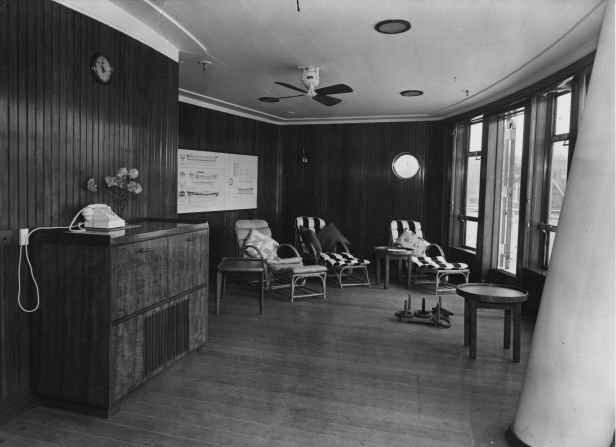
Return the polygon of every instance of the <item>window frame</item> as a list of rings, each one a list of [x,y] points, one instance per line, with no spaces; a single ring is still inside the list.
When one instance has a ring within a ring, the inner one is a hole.
[[[484,119],[483,115],[478,115],[470,119],[456,124],[454,148],[455,157],[454,166],[454,179],[451,192],[452,203],[450,208],[452,212],[453,220],[451,227],[450,245],[469,252],[476,253],[479,239],[479,231],[482,209],[481,204],[482,200],[481,187],[483,180],[484,144],[485,132]],[[481,157],[479,184],[478,211],[476,216],[471,216],[466,213],[467,197],[468,162],[471,157]],[[471,126],[482,123],[481,150],[477,151],[470,151]],[[467,245],[466,230],[468,221],[477,223],[477,231],[475,247]]]
[[[546,121],[545,137],[543,145],[539,149],[538,157],[542,159],[543,169],[534,175],[542,177],[535,183],[541,182],[542,193],[540,206],[535,208],[537,216],[536,221],[536,227],[539,232],[535,237],[539,240],[535,253],[531,253],[530,265],[534,264],[537,269],[544,272],[548,270],[551,251],[550,249],[559,227],[550,223],[551,203],[551,190],[553,146],[555,142],[568,141],[567,168],[567,181],[575,148],[579,117],[585,98],[586,91],[590,77],[590,68],[554,83],[551,87],[540,93],[544,97],[546,102],[545,114],[542,118]],[[556,134],[557,104],[558,98],[571,92],[571,100],[569,122],[569,128],[567,133]]]
[[[548,101],[543,94],[553,89],[565,80],[572,78],[573,85],[569,137],[570,150],[567,169],[569,170],[577,136],[578,120],[584,105],[586,90],[595,56],[594,51],[567,67],[544,79],[486,105],[472,109],[449,119],[451,154],[448,174],[450,187],[449,242],[449,248],[457,251],[456,256],[462,257],[465,262],[474,265],[473,277],[479,280],[497,281],[524,286],[531,277],[545,276],[547,270],[539,258],[544,252],[545,239],[539,226],[545,194],[546,150],[551,122],[546,122]],[[494,195],[495,155],[489,148],[495,145],[497,132],[496,117],[503,112],[522,105],[526,106],[525,133],[525,142],[522,161],[522,179],[520,195],[520,218],[518,232],[518,256],[515,276],[495,269],[492,257],[494,237]],[[464,168],[460,155],[464,140],[468,135],[464,127],[475,117],[483,115],[482,158],[477,249],[472,251],[462,246],[461,232],[464,228],[458,217],[468,217],[461,213],[460,199]]]
[[[562,134],[555,134],[557,115],[557,102],[559,97],[567,93],[571,93],[571,102],[573,105],[573,95],[571,85],[565,90],[561,90],[556,86],[557,90],[546,93],[548,104],[547,109],[546,122],[549,122],[546,132],[546,142],[543,148],[545,160],[543,174],[542,199],[540,217],[538,225],[539,230],[542,232],[538,255],[537,255],[539,266],[542,270],[548,271],[551,242],[552,244],[558,228],[557,225],[550,224],[551,202],[551,183],[553,171],[552,167],[553,147],[555,142],[568,141],[567,177],[568,175],[572,155],[570,138],[571,130],[571,122],[572,114],[570,109],[569,132]]]
[[[530,105],[526,102],[513,104],[493,116],[493,129],[494,137],[491,144],[487,146],[488,156],[493,158],[491,165],[494,172],[493,177],[494,181],[489,185],[485,186],[491,190],[493,198],[491,222],[485,226],[491,227],[490,262],[490,269],[508,277],[516,277],[523,265],[525,232],[524,227],[526,195],[525,187],[528,176],[527,164],[528,144],[530,130],[529,125],[529,117],[531,110]],[[501,197],[503,161],[503,141],[502,136],[506,130],[506,121],[518,115],[524,115],[524,121],[522,129],[521,165],[520,167],[518,224],[516,228],[509,226],[509,232],[516,232],[515,274],[499,266],[499,259],[500,229]]]

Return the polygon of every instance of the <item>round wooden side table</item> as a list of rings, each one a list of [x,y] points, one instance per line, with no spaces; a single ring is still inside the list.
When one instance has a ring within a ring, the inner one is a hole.
[[[499,284],[483,283],[469,283],[458,285],[456,289],[457,294],[465,298],[464,323],[464,346],[469,346],[469,358],[476,359],[477,325],[477,308],[505,309],[504,334],[503,348],[509,349],[511,338],[511,315],[513,311],[513,362],[520,362],[520,344],[521,338],[520,331],[521,309],[522,303],[528,300],[528,291],[517,287]]]

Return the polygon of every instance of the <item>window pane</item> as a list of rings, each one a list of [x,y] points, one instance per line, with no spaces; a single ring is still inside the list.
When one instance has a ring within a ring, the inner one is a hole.
[[[477,237],[478,223],[473,221],[468,221],[468,219],[465,223],[465,237],[464,246],[476,249],[477,244],[476,243]]]
[[[555,238],[555,233],[551,231],[548,231],[546,237],[549,237],[547,251],[548,249],[547,258],[548,265],[550,260]]]
[[[524,121],[524,113],[515,116],[504,118],[504,134],[500,136],[501,140],[500,145],[503,149],[501,170],[500,203],[499,241],[497,254],[498,258],[497,268],[516,274],[516,266],[518,239],[517,241],[520,207],[520,195]]]
[[[467,157],[466,186],[466,200],[464,213],[469,216],[478,217],[479,197],[480,172],[481,166],[481,157]]]
[[[556,104],[555,127],[554,134],[557,135],[569,133],[570,125],[571,93],[566,93],[561,95],[556,98]]]
[[[568,152],[569,147],[564,145],[565,142],[560,141],[552,143],[552,154],[550,162],[550,170],[551,172],[549,188],[549,208],[548,224],[557,226],[566,188],[567,174]]]
[[[482,147],[482,134],[483,122],[478,122],[470,125],[470,139],[468,151],[471,152],[476,152],[481,151]]]

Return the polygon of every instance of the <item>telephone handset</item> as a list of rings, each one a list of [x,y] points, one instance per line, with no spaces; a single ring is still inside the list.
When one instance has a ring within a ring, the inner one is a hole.
[[[108,205],[104,204],[91,204],[82,209],[82,214],[85,220],[84,228],[101,229],[111,229],[125,226],[125,220],[116,215]]]

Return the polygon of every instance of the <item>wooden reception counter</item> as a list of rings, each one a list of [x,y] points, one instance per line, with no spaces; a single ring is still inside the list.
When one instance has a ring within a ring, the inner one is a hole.
[[[88,231],[81,233],[71,233],[64,230],[41,231],[39,237],[32,241],[30,249],[35,255],[34,268],[40,291],[40,308],[34,315],[33,388],[45,404],[106,417],[131,392],[157,373],[206,341],[208,306],[208,224],[185,224],[167,220],[144,219],[130,224],[126,228],[110,231]]]

